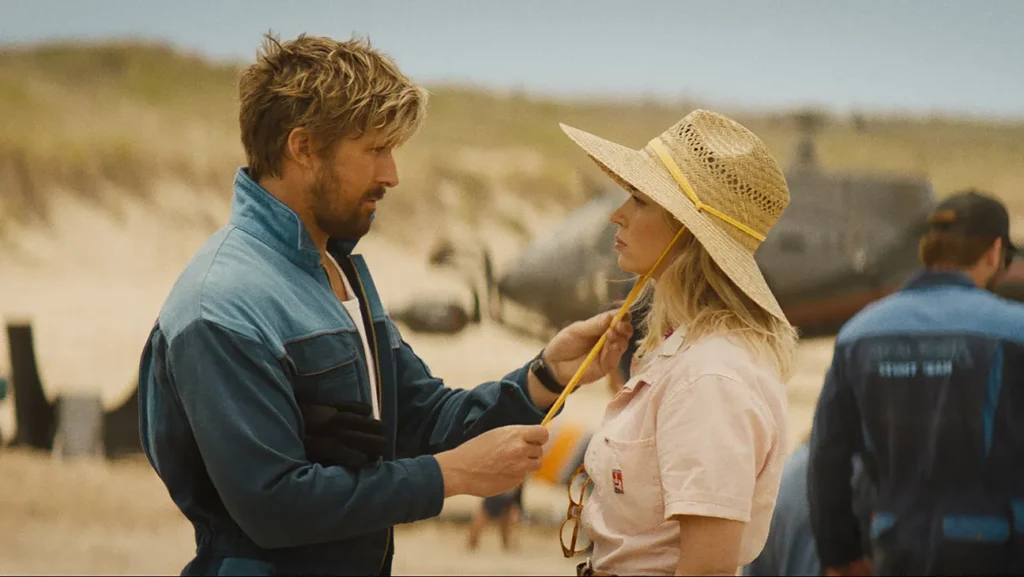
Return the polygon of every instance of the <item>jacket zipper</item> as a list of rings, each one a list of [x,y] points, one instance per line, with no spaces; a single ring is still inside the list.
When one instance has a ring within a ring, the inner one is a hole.
[[[361,294],[360,305],[363,310],[364,322],[368,327],[370,332],[370,339],[373,345],[372,349],[374,360],[374,367],[376,378],[377,401],[379,405],[380,413],[382,420],[384,416],[382,390],[378,345],[372,317],[370,313],[370,309],[365,289],[357,269],[352,258],[348,254],[347,259],[351,267],[354,276],[357,282]],[[393,528],[389,526],[385,546],[377,573],[381,572],[386,561],[387,551],[390,547]],[[381,455],[379,462],[384,461]]]

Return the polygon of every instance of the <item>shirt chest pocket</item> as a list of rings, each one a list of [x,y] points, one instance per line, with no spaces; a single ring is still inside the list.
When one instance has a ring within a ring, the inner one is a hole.
[[[663,522],[664,508],[655,437],[639,440],[618,440],[605,435],[598,435],[592,442],[599,444],[592,453],[593,461],[587,468],[594,481],[594,496],[600,503],[601,510],[608,524],[628,534],[648,530]]]
[[[292,382],[297,402],[301,405],[311,404],[328,405],[354,401],[370,404],[369,380],[365,361],[359,352],[362,346],[358,332],[340,332],[320,334],[289,342],[284,346],[293,372]]]

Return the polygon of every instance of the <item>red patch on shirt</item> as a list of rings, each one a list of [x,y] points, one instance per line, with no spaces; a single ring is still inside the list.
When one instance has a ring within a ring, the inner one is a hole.
[[[615,493],[624,494],[624,487],[621,470],[617,469],[612,469],[612,476],[613,486]]]

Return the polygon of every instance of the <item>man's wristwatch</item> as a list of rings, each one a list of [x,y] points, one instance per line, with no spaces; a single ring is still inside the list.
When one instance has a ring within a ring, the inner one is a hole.
[[[542,350],[531,363],[528,370],[535,375],[540,383],[548,390],[559,395],[563,392],[565,386],[558,382],[558,381],[550,367],[545,362],[543,356],[544,351]]]

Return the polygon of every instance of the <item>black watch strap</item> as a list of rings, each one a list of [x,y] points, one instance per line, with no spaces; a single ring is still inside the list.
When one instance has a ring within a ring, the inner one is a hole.
[[[547,390],[559,395],[564,391],[564,386],[559,383],[552,370],[545,362],[543,358],[543,349],[532,362],[529,370],[536,376],[538,380]]]

